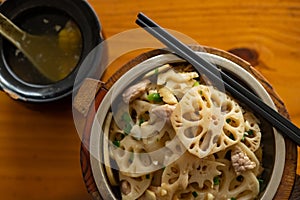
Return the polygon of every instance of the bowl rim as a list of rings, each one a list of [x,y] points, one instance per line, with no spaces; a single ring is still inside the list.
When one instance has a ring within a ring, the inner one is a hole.
[[[103,141],[99,134],[100,124],[103,124],[106,116],[102,113],[107,113],[110,107],[110,102],[114,92],[117,94],[123,90],[122,82],[135,79],[135,77],[145,74],[156,67],[169,62],[178,62],[185,61],[173,54],[161,54],[147,59],[138,64],[120,77],[109,90],[96,111],[96,113],[92,123],[90,139],[90,159],[92,172],[98,189],[104,199],[114,199],[112,191],[105,187],[108,183],[108,182],[104,173],[105,170],[99,159],[98,155],[101,155],[101,149],[100,147]],[[275,110],[277,109],[269,94],[254,76],[236,63],[219,55],[203,52],[196,52],[201,56],[208,59],[211,62],[230,72],[234,75],[238,77],[243,81],[266,103]],[[285,162],[281,162],[285,160],[285,142],[283,137],[273,128],[275,143],[275,157],[274,164],[277,166],[273,168],[269,182],[260,199],[264,200],[274,197],[279,186],[283,173]]]

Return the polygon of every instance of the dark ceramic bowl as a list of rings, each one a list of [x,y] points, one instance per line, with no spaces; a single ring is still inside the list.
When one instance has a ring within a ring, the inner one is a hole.
[[[38,71],[33,68],[28,68],[22,71],[22,67],[13,62],[17,59],[12,58],[16,48],[5,39],[0,36],[0,87],[3,90],[13,98],[23,101],[40,103],[43,102],[50,102],[58,100],[70,95],[72,92],[76,75],[84,59],[94,47],[102,41],[101,28],[97,15],[87,1],[83,0],[12,0],[8,0],[0,5],[0,12],[7,17],[24,30],[28,32],[32,31],[32,28],[36,28],[41,32],[48,30],[51,25],[63,26],[68,21],[73,21],[80,30],[82,43],[80,58],[75,68],[62,80],[52,83],[47,81],[43,82],[43,77]],[[40,21],[44,19],[51,22],[51,23],[36,25],[38,18]],[[95,61],[90,57],[88,62],[92,68]],[[31,77],[33,81],[26,81],[27,76]],[[30,24],[35,24],[35,27],[31,27]],[[16,71],[16,68],[19,68],[21,72]],[[85,73],[89,73],[88,69]],[[40,81],[35,81],[36,78]]]

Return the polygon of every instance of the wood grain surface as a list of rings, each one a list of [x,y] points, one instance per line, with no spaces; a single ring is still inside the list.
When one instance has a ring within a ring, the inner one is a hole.
[[[272,85],[284,102],[294,123],[300,127],[300,108],[299,104],[300,72],[299,60],[300,56],[300,1],[296,0],[253,0],[249,1],[231,0],[224,1],[220,0],[191,0],[187,1],[171,0],[160,1],[156,0],[147,1],[125,0],[88,0],[99,17],[103,28],[103,33],[107,39],[114,35],[137,27],[134,22],[136,18],[136,14],[141,11],[148,15],[164,27],[178,31],[191,37],[201,44],[239,53],[252,62],[257,70],[262,73]],[[0,199],[11,200],[35,200],[39,199],[50,200],[68,200],[91,199],[84,185],[81,173],[79,155],[80,141],[74,126],[71,108],[71,100],[67,100],[63,105],[47,105],[31,108],[8,97],[5,93],[1,92],[0,99]],[[126,62],[133,57],[129,55],[116,62],[116,66]],[[106,78],[117,69],[117,67],[106,73]],[[296,173],[300,174],[299,165]]]

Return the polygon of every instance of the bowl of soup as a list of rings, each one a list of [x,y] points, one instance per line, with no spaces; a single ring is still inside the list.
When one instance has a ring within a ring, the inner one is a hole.
[[[123,73],[118,73],[101,86],[87,119],[84,133],[81,160],[84,177],[89,191],[97,198],[104,199],[235,199],[263,199],[278,198],[276,195],[283,177],[286,157],[285,139],[266,121],[229,93],[215,88],[211,82],[190,64],[170,52],[162,50],[155,50],[133,59],[140,62],[131,62],[122,68]],[[206,51],[196,51],[199,55],[238,81],[259,97],[272,108],[277,109],[271,97],[264,87],[255,77],[244,68],[251,67],[247,62],[229,53],[214,48],[204,48]]]
[[[58,38],[53,42],[57,43],[57,50],[62,52],[60,56],[53,60],[53,68],[60,68],[59,72],[58,79],[54,81],[48,78],[38,70],[34,66],[20,50],[3,37],[0,37],[0,52],[1,56],[0,63],[0,81],[1,89],[13,98],[23,101],[30,102],[52,102],[71,95],[76,75],[84,59],[97,44],[102,41],[101,28],[100,22],[97,15],[87,1],[81,0],[48,0],[44,1],[30,0],[26,1],[18,0],[9,0],[3,2],[0,6],[0,12],[21,29],[30,34],[52,38]],[[67,63],[54,64],[66,57],[70,58]],[[91,57],[91,63],[93,62]]]

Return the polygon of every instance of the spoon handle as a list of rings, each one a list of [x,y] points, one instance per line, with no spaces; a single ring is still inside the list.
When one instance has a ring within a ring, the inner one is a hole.
[[[25,41],[26,37],[26,32],[23,31],[11,22],[11,20],[10,20],[1,13],[0,14],[0,33],[7,39],[11,42],[18,48],[22,47],[21,46],[20,42]]]

